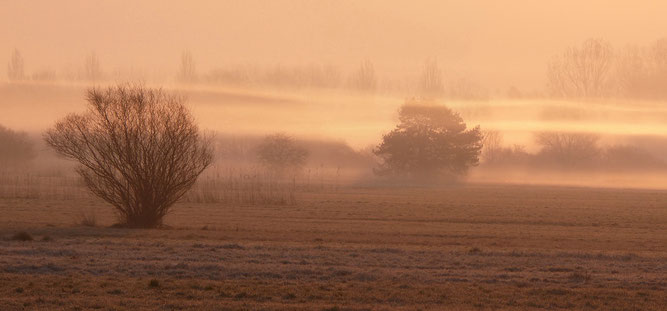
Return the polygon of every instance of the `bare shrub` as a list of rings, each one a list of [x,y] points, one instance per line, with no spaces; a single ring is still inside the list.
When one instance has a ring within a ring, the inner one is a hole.
[[[26,133],[14,131],[1,125],[0,126],[0,151],[0,172],[10,167],[29,163],[36,155],[33,142],[30,139]]]
[[[76,219],[76,223],[79,225],[89,227],[96,227],[97,225],[97,218],[96,214],[94,210],[90,209],[89,211],[82,211],[77,215]]]
[[[272,172],[278,176],[282,176],[289,171],[296,172],[304,167],[308,155],[308,151],[297,143],[293,138],[284,134],[273,134],[265,137],[257,148],[257,155],[261,163]]]
[[[130,85],[118,85],[104,89],[92,88],[87,93],[88,109],[86,113],[69,115],[45,133],[45,141],[61,155],[79,162],[78,172],[91,192],[115,207],[122,225],[130,227],[158,227],[172,205],[188,191],[202,172],[211,164],[213,155],[209,140],[202,136],[190,113],[179,98],[166,94],[162,90]]]
[[[544,160],[550,163],[558,165],[569,166],[569,167],[590,164],[600,156],[600,150],[597,145],[599,138],[596,134],[580,133],[544,132],[536,134],[536,142],[541,148],[539,155]]]

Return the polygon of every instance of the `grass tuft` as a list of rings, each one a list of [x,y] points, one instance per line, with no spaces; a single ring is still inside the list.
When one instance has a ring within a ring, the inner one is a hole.
[[[11,239],[15,241],[33,241],[33,237],[28,233],[24,231],[22,231],[13,235]]]
[[[159,281],[155,279],[151,279],[149,283],[149,287],[152,288],[156,288],[160,287],[160,285]]]
[[[96,227],[97,225],[97,218],[95,212],[91,210],[92,211],[86,212],[82,212],[78,215],[77,220],[77,224],[82,226],[89,227]]]

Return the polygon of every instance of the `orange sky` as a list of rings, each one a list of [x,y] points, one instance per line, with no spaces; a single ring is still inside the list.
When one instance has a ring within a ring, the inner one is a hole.
[[[277,64],[333,64],[346,71],[366,58],[373,61],[380,76],[415,75],[426,58],[436,57],[448,77],[468,77],[492,88],[504,89],[513,84],[525,89],[543,88],[546,61],[565,47],[579,42],[588,37],[603,37],[618,45],[645,44],[667,35],[667,3],[659,1],[624,1],[612,0],[556,1],[515,0],[501,1],[383,1],[379,0],[347,1],[249,0],[227,1],[44,1],[0,1],[0,63],[6,63],[13,48],[19,48],[24,56],[28,73],[46,69],[59,71],[81,65],[86,54],[95,50],[105,71],[134,70],[160,75],[174,75],[182,50],[191,49],[201,72],[230,63]],[[2,65],[0,73],[4,80],[6,66]]]

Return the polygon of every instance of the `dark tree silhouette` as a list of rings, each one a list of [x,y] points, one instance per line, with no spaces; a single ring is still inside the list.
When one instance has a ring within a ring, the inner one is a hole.
[[[399,109],[399,123],[395,129],[383,137],[383,141],[373,152],[384,161],[376,172],[381,175],[387,174],[418,178],[434,178],[444,174],[460,175],[466,173],[469,167],[478,165],[480,152],[482,148],[482,135],[479,126],[467,130],[466,125],[460,116],[445,106],[427,105],[420,103],[410,102]]]
[[[114,206],[119,216],[121,224],[130,227],[141,227],[148,228],[160,226],[163,218],[169,211],[171,206],[189,190],[203,170],[211,164],[213,156],[210,140],[202,137],[190,113],[179,98],[165,93],[160,89],[152,89],[141,86],[121,85],[103,89],[93,88],[87,92],[88,110],[85,114],[70,114],[45,133],[45,141],[60,154],[79,162],[78,172],[91,192]]]
[[[308,152],[305,148],[298,145],[293,138],[283,134],[275,134],[266,136],[258,146],[257,149],[257,154],[260,162],[275,173],[281,174],[290,169],[297,170],[303,167],[308,156]]]

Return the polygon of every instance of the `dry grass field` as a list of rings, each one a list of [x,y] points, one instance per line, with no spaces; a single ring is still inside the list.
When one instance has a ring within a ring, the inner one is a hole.
[[[169,228],[154,230],[111,229],[114,219],[111,209],[91,198],[20,198],[0,199],[0,305],[2,310],[309,310],[506,310],[568,309],[585,310],[664,310],[667,303],[667,191],[550,187],[471,185],[441,189],[367,188],[341,188],[336,191],[301,193],[296,205],[272,206],[241,206],[206,203],[179,203],[165,221]],[[96,216],[96,226],[81,226],[81,211]],[[13,236],[22,230],[30,234],[34,241],[17,241]]]

